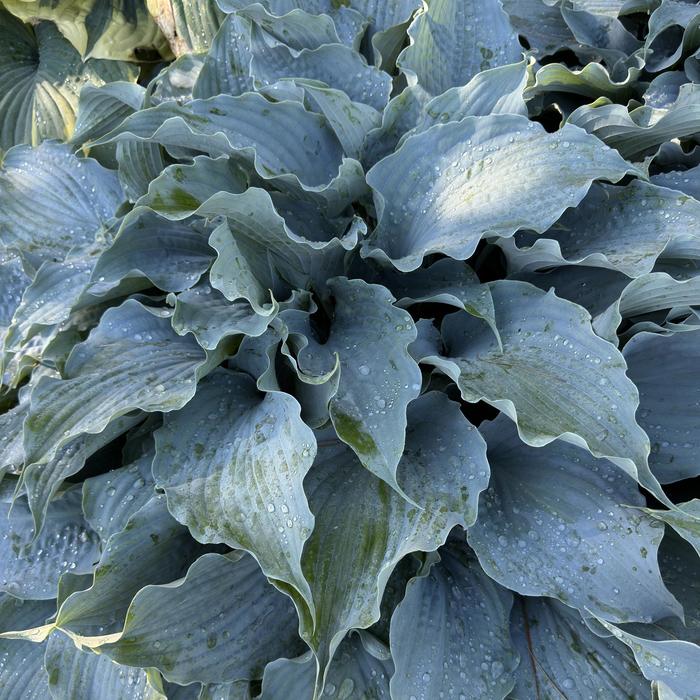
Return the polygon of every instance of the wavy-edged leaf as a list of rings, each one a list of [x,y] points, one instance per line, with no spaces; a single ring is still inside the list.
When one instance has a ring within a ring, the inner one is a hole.
[[[24,446],[28,461],[36,462],[48,460],[55,451],[73,437],[86,433],[100,433],[110,421],[135,409],[147,411],[170,411],[181,407],[194,396],[197,380],[202,373],[206,373],[207,355],[191,337],[179,337],[172,329],[168,318],[157,316],[135,299],[129,299],[120,306],[106,311],[99,324],[85,341],[74,348],[67,361],[62,379],[42,378],[33,390],[29,412],[25,424]]]
[[[108,657],[79,649],[69,637],[59,632],[54,632],[47,641],[45,656],[45,666],[49,676],[49,691],[53,700],[74,700],[78,698],[100,698],[104,700],[121,700],[126,697],[139,698],[143,700],[165,700],[165,696],[150,685],[146,673],[143,669],[126,667],[113,663]]]
[[[256,312],[246,300],[230,302],[218,291],[204,281],[198,285],[177,295],[172,323],[174,329],[180,336],[192,332],[200,345],[207,350],[214,350],[224,338],[235,335],[260,336],[277,313],[278,305],[274,301],[263,314]]]
[[[341,698],[380,698],[389,696],[389,679],[393,672],[393,666],[388,649],[379,641],[365,631],[350,633],[342,642],[329,668],[325,689],[325,695]],[[315,665],[311,653],[295,659],[277,659],[266,666],[263,678],[262,693],[259,700],[285,700],[290,697],[302,699],[314,697]]]
[[[630,277],[638,277],[651,271],[657,259],[671,242],[691,237],[700,225],[700,202],[682,193],[637,180],[623,187],[595,184],[579,206],[566,212],[550,230],[540,237],[525,232],[516,234],[512,239],[499,241],[499,245],[506,249],[511,269],[539,269],[567,263],[616,269]]]
[[[252,76],[263,85],[268,85],[284,78],[298,78],[321,82],[329,87],[345,92],[351,100],[368,105],[378,110],[382,110],[388,102],[391,89],[391,77],[376,67],[368,65],[361,55],[349,47],[341,44],[326,44],[314,49],[304,49],[296,52],[282,44],[268,45],[262,35],[254,30],[253,35],[253,55],[250,66]]]
[[[71,250],[74,254],[88,249],[100,236],[123,200],[123,194],[117,176],[92,159],[75,157],[69,146],[47,141],[34,149],[24,145],[15,147],[5,154],[0,172],[0,239],[6,245],[18,248],[42,259],[63,259]],[[33,216],[26,216],[30,210]]]
[[[585,697],[645,699],[649,697],[649,686],[640,673],[629,651],[621,644],[612,639],[603,639],[592,632],[577,611],[549,598],[516,597],[511,618],[511,633],[521,660],[516,673],[516,686],[509,697],[513,700],[529,700],[535,696],[544,700],[559,700],[563,697]]]
[[[125,466],[85,480],[83,484],[83,500],[82,504],[85,517],[90,526],[100,537],[105,543],[112,535],[124,529],[131,516],[147,503],[154,496],[154,483],[151,471],[151,464],[154,456],[152,452],[148,452]]]
[[[88,458],[141,420],[141,415],[133,414],[120,417],[110,423],[102,432],[95,435],[79,436],[58,450],[52,459],[46,463],[28,464],[22,472],[22,482],[27,495],[28,504],[33,516],[34,528],[34,539],[41,532],[50,502],[65,479],[81,470]]]
[[[390,270],[383,271],[379,279],[392,293],[398,299],[397,306],[408,307],[416,303],[440,303],[456,307],[486,321],[496,333],[494,305],[488,285],[481,284],[478,277],[471,267],[462,262],[443,258],[427,268],[422,268],[406,275]]]
[[[41,331],[61,323],[69,317],[71,311],[83,293],[92,270],[92,261],[79,259],[66,264],[48,261],[42,264],[35,274],[34,278],[24,292],[3,340],[3,359],[6,364],[15,355],[21,354],[32,337]]]
[[[522,594],[554,597],[582,611],[587,610],[617,622],[640,620],[647,622],[680,613],[681,607],[663,584],[656,559],[657,550],[663,534],[651,519],[626,506],[639,506],[645,503],[634,481],[610,463],[593,458],[587,451],[560,441],[535,449],[521,442],[514,426],[503,416],[481,429],[489,447],[488,457],[492,472],[491,486],[480,498],[478,521],[468,530],[468,538],[486,572],[502,584]],[[523,559],[531,563],[523,568]]]
[[[433,95],[439,95],[451,87],[463,85],[480,71],[518,61],[521,56],[522,49],[499,0],[480,0],[476,2],[463,0],[432,0],[425,11],[417,15],[408,29],[410,44],[399,56],[398,63],[411,85],[417,83]]]
[[[28,401],[25,400],[0,415],[0,481],[6,472],[15,472],[24,464],[23,433],[23,423],[28,410]]]
[[[117,640],[99,645],[99,651],[120,664],[157,667],[168,680],[185,684],[195,681],[216,683],[260,677],[266,663],[283,655],[300,651],[300,642],[297,636],[297,619],[290,600],[269,585],[252,556],[205,554],[191,566],[185,578],[171,584],[147,586],[139,591],[131,604],[124,629]],[[195,591],[198,601],[193,607],[192,602]]]
[[[312,431],[301,421],[299,403],[285,392],[260,393],[252,379],[243,374],[220,369],[201,382],[196,396],[183,410],[165,416],[163,427],[155,433],[156,449],[153,471],[157,486],[165,490],[169,507],[174,516],[189,527],[195,538],[204,543],[221,543],[251,552],[267,576],[294,586],[307,601],[311,597],[300,564],[302,549],[313,527],[313,519],[301,484],[316,455],[316,442]]]
[[[513,674],[518,662],[517,655],[512,648],[509,630],[509,619],[513,595],[491,580],[481,569],[475,558],[459,543],[454,543],[440,549],[440,561],[425,575],[414,578],[407,584],[405,596],[394,611],[391,622],[391,651],[397,671],[391,680],[392,697],[403,698],[414,696],[432,697],[450,693],[453,689],[468,690],[471,698],[502,700],[514,686]]]
[[[436,360],[437,365],[458,383],[464,399],[473,402],[483,399],[516,421],[521,438],[533,446],[542,446],[559,437],[590,450],[593,455],[609,459],[661,498],[665,498],[647,463],[650,446],[646,435],[634,420],[639,401],[637,389],[627,377],[625,360],[614,346],[594,334],[587,311],[581,307],[525,283],[505,280],[492,283],[491,288],[502,349],[489,329],[477,319],[460,313],[447,316],[442,324],[442,334],[449,360]]]
[[[121,141],[116,147],[119,180],[129,201],[134,202],[147,192],[149,183],[161,173],[166,166],[165,160],[158,144],[138,141]]]
[[[148,192],[139,199],[138,204],[152,209],[162,216],[171,219],[183,219],[188,217],[204,202],[217,192],[242,193],[248,185],[246,174],[232,160],[225,156],[213,159],[206,156],[196,156],[190,164],[178,164],[169,166],[148,184]]]
[[[3,250],[0,254],[0,286],[3,290],[3,294],[0,300],[0,334],[4,334],[11,322],[14,314],[21,301],[24,291],[31,282],[31,278],[25,273],[20,256]]]
[[[409,314],[392,306],[393,296],[382,286],[344,278],[336,278],[328,283],[335,302],[329,337],[323,345],[313,342],[299,354],[298,361],[302,371],[310,375],[321,375],[333,370],[336,353],[340,363],[340,380],[337,392],[330,400],[330,416],[338,437],[353,449],[364,466],[400,493],[401,487],[396,478],[396,470],[404,448],[404,435],[406,427],[406,407],[419,393],[421,380],[420,369],[406,349],[415,338],[415,326]]]
[[[111,634],[122,629],[129,605],[136,593],[146,585],[164,583],[182,576],[201,548],[189,535],[188,531],[173,518],[167,509],[165,496],[152,496],[128,521],[124,529],[111,536],[94,573],[92,586],[69,595],[59,609],[56,625],[65,631],[85,635]],[[111,497],[108,486],[105,495]]]
[[[700,696],[697,686],[697,668],[700,661],[700,646],[686,641],[673,639],[657,641],[640,637],[625,631],[601,618],[596,618],[600,624],[616,638],[629,646],[633,651],[636,661],[645,677],[650,680],[662,682],[680,697],[686,700],[697,700]]]
[[[302,620],[301,632],[318,655],[322,677],[341,640],[350,628],[366,628],[379,619],[381,597],[392,570],[403,556],[413,551],[433,551],[444,542],[451,528],[458,524],[471,525],[475,519],[477,498],[488,482],[488,467],[484,454],[485,446],[478,433],[461,414],[458,405],[436,392],[424,395],[409,404],[406,444],[397,479],[409,497],[422,506],[417,508],[361,466],[352,452],[345,446],[328,439],[333,433],[318,434],[319,450],[317,459],[305,481],[305,488],[315,520],[315,526],[302,556],[302,565],[311,589],[316,611],[316,624],[312,628],[310,620]],[[434,418],[438,414],[443,421],[440,432],[434,430]]]
[[[379,127],[381,122],[381,114],[371,106],[353,100],[341,90],[317,86],[310,84],[303,84],[307,96],[311,99],[316,109],[320,111],[328,120],[343,148],[345,154],[350,158],[360,159],[367,134],[373,129]]]
[[[649,436],[652,445],[649,462],[653,472],[662,484],[700,476],[700,466],[697,459],[698,421],[700,417],[700,383],[697,373],[700,349],[696,332],[667,335],[640,333],[634,336],[626,345],[623,352],[627,363],[629,376],[639,389],[640,403],[638,414],[639,423]]]
[[[58,580],[62,572],[86,573],[91,571],[98,556],[97,536],[87,525],[83,517],[80,506],[80,490],[73,488],[49,503],[45,520],[47,526],[34,540],[32,515],[24,498],[17,499],[11,509],[10,503],[0,503],[0,513],[4,520],[6,529],[3,537],[0,541],[0,559],[2,563],[2,578],[0,590],[17,597],[35,600],[55,599]]]
[[[560,5],[552,5],[542,0],[502,0],[503,7],[509,17],[510,23],[518,34],[524,36],[533,54],[539,58],[545,56],[553,54],[560,48],[568,48],[576,42],[570,29],[562,17]]]
[[[96,86],[89,84],[84,85],[80,93],[76,123],[71,139],[72,143],[79,144],[97,138],[117,127],[122,120],[142,107],[145,91],[143,87],[137,84],[123,81],[109,82],[102,86]]]
[[[534,85],[530,86],[527,91],[528,98],[543,94],[548,97],[552,94],[573,94],[594,99],[604,95],[614,101],[624,102],[639,95],[641,90],[637,81],[641,71],[635,68],[630,69],[623,80],[617,81],[612,79],[607,69],[600,63],[592,62],[587,64],[581,70],[571,69],[561,63],[551,63],[543,66],[536,72]]]
[[[555,222],[567,207],[577,205],[595,179],[619,180],[626,173],[638,172],[615,152],[579,130],[568,126],[550,135],[541,126],[518,115],[489,115],[436,126],[406,139],[397,152],[376,164],[367,174],[367,181],[373,189],[379,222],[371,237],[365,255],[389,261],[402,272],[417,269],[425,255],[438,252],[460,260],[470,257],[483,236],[511,236],[521,227],[543,232]]]
[[[262,306],[266,295],[262,290],[271,290],[276,298],[285,298],[295,289],[304,289],[314,286],[323,290],[329,277],[345,273],[345,258],[348,251],[356,247],[359,236],[364,232],[365,224],[358,218],[329,219],[313,203],[299,203],[281,196],[272,197],[267,191],[256,187],[251,187],[239,195],[220,192],[213,196],[197,209],[196,213],[210,217],[223,216],[228,220],[211,234],[210,244],[220,254],[211,271],[212,285],[233,301],[238,295],[249,299],[258,313],[268,314]]]
[[[212,157],[227,155],[234,157],[244,165],[254,165],[260,176],[275,181],[298,183],[312,189],[322,189],[337,175],[342,159],[342,147],[322,116],[306,111],[300,103],[286,101],[271,103],[257,93],[247,93],[239,96],[222,95],[206,100],[194,100],[184,105],[168,102],[139,112],[129,117],[117,128],[95,143],[130,140],[154,141],[174,150],[200,151]]]
[[[45,139],[56,138],[65,139],[71,136],[75,121],[81,86],[90,84],[98,86],[109,82],[136,80],[138,70],[123,62],[92,59],[82,62],[79,54],[51,22],[39,22],[29,26],[7,12],[6,8],[0,8],[0,120],[0,148],[7,149],[17,144],[28,143],[36,144]],[[39,3],[13,0],[14,10]]]
[[[144,278],[163,291],[178,292],[192,287],[209,267],[213,259],[214,253],[208,244],[208,233],[203,227],[199,228],[191,223],[168,220],[149,210],[137,209],[125,218],[117,236],[111,246],[101,253],[94,267],[88,289],[91,295],[102,296],[116,288],[123,279]]]
[[[251,23],[238,12],[226,16],[211,44],[192,90],[192,96],[197,99],[211,97],[221,94],[239,95],[253,89],[253,79],[250,74],[251,48]]]
[[[590,105],[584,105],[570,115],[568,122],[582,128],[598,137],[611,147],[617,149],[626,159],[641,160],[646,156],[654,154],[664,142],[674,139],[695,136],[700,128],[700,86],[689,84],[682,86],[678,99],[668,109],[658,110],[648,106],[637,107],[630,112],[623,105],[611,104],[604,98]]]
[[[698,48],[698,32],[700,28],[700,13],[696,5],[675,0],[663,0],[654,10],[649,19],[649,30],[645,40],[646,58],[646,64],[649,70],[655,72],[662,70],[671,66],[680,59],[684,52]]]
[[[693,499],[685,503],[679,503],[674,510],[659,510],[647,508],[643,509],[645,513],[673,527],[679,535],[692,545],[699,557],[700,555],[700,499]]]
[[[700,166],[697,165],[686,170],[676,170],[667,172],[658,173],[649,178],[651,182],[659,186],[680,191],[700,201]]]

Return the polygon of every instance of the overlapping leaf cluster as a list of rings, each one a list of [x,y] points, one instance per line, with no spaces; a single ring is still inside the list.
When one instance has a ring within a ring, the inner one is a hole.
[[[681,0],[359,0],[3,1],[0,10],[0,202],[2,358],[0,600],[0,698],[115,699],[502,698],[700,698],[700,509],[686,487],[700,474],[700,275],[700,6]]]

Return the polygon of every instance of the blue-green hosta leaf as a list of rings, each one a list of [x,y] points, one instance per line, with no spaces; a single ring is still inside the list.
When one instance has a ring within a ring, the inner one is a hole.
[[[31,283],[24,291],[21,302],[18,306],[3,340],[3,364],[7,367],[12,361],[21,362],[22,355],[29,350],[33,355],[38,351],[31,341],[33,337],[67,320],[71,311],[82,295],[91,274],[93,262],[88,259],[79,259],[66,264],[48,261],[42,264]],[[17,383],[16,374],[13,383]]]
[[[340,699],[389,697],[389,679],[393,672],[393,666],[388,649],[368,632],[350,632],[342,642],[329,668],[324,695]],[[278,659],[267,665],[264,671],[261,700],[285,700],[291,697],[301,700],[314,697],[315,665],[312,655],[308,654],[295,659]]]
[[[663,584],[656,559],[656,553],[662,534],[651,519],[628,507],[645,503],[634,481],[608,462],[594,459],[588,452],[560,441],[535,449],[521,442],[513,425],[502,416],[482,430],[489,447],[492,483],[480,499],[478,520],[468,533],[469,540],[486,572],[502,584],[523,594],[551,596],[581,610],[585,609],[615,621],[639,620],[648,621],[680,613],[680,606]],[[525,558],[532,566],[520,565]]]
[[[516,421],[520,437],[532,446],[539,447],[558,437],[588,449],[597,457],[606,457],[663,500],[665,496],[648,467],[649,440],[634,419],[640,398],[637,389],[625,374],[626,365],[623,357],[613,345],[594,334],[588,313],[581,307],[521,282],[502,281],[492,283],[491,291],[496,311],[496,324],[502,343],[502,350],[489,330],[475,318],[459,314],[447,316],[441,329],[451,365],[442,363],[442,369],[458,383],[464,399],[472,402],[484,399]]]
[[[259,3],[249,4],[241,8],[235,15],[247,18],[265,31],[265,34],[293,50],[298,51],[305,49],[315,49],[325,44],[346,43],[353,47],[355,37],[347,32],[340,32],[343,36],[339,35],[339,28],[329,14],[318,14],[312,13],[314,8],[305,3],[297,3],[297,5],[306,5],[309,11],[295,7],[281,15],[275,14]],[[357,27],[361,27],[361,17],[357,16],[359,21]],[[349,14],[355,13],[351,9]],[[273,43],[268,39],[268,44]]]
[[[25,401],[20,396],[20,403],[0,415],[0,481],[6,472],[16,472],[24,463],[23,437],[22,432],[23,423],[28,411],[28,401],[25,394]]]
[[[200,383],[196,396],[183,410],[166,416],[163,427],[156,432],[156,457],[152,465],[157,487],[165,489],[170,510],[176,518],[188,526],[197,540],[207,543],[221,543],[251,552],[267,576],[293,586],[308,600],[310,596],[300,565],[302,549],[313,527],[313,519],[301,484],[316,455],[316,442],[312,431],[301,421],[299,403],[285,392],[260,393],[247,375],[220,369]]]
[[[123,141],[117,143],[116,152],[119,180],[129,201],[133,203],[148,191],[149,183],[155,178],[160,175],[166,165],[160,146],[154,143],[135,141]]]
[[[112,535],[124,529],[129,519],[154,496],[154,481],[150,470],[154,455],[151,451],[145,454],[126,466],[95,477],[86,479],[83,483],[83,500],[82,504],[85,517],[90,526],[100,537],[104,544]]]
[[[409,84],[419,84],[432,95],[439,95],[449,88],[465,84],[480,71],[518,61],[521,56],[522,49],[499,0],[479,0],[475,2],[464,0],[432,0],[425,11],[417,15],[408,30],[411,44],[399,55],[398,64],[407,77]]]
[[[398,298],[397,305],[404,307],[423,302],[444,304],[456,307],[484,320],[496,331],[494,305],[488,285],[481,284],[474,270],[463,262],[443,258],[427,268],[421,268],[411,273],[405,274],[390,270],[383,271],[379,280]]]
[[[568,263],[615,269],[633,278],[651,271],[657,259],[672,241],[693,236],[700,226],[700,202],[677,191],[636,180],[626,186],[594,185],[578,207],[568,210],[551,229],[541,237],[528,233],[518,233],[512,239],[499,241],[509,259],[509,269],[521,270],[540,269]],[[700,238],[696,245],[700,250]]]
[[[211,234],[210,245],[220,253],[211,273],[212,285],[232,300],[241,295],[258,304],[263,303],[263,290],[272,290],[276,298],[286,298],[293,289],[305,289],[312,286],[323,290],[329,277],[346,272],[345,260],[347,252],[355,248],[366,225],[358,218],[328,219],[313,203],[298,203],[256,187],[251,187],[241,194],[217,193],[197,209],[196,213],[210,217],[225,216],[228,224],[219,227]],[[239,260],[232,266],[229,261]],[[266,313],[257,307],[258,313]]]
[[[700,42],[698,35],[700,28],[700,12],[695,4],[676,0],[663,0],[649,17],[649,30],[645,41],[646,57],[645,55],[647,69],[654,72],[662,70],[671,66],[680,59],[684,52],[695,50]]]
[[[531,700],[534,696],[546,700],[560,700],[564,698],[626,698],[643,700],[649,697],[649,686],[639,671],[630,652],[621,644],[610,638],[604,639],[592,633],[577,611],[549,598],[517,597],[511,615],[511,632],[514,643],[520,655],[520,663],[516,672],[516,685],[509,698],[513,700]]]
[[[700,476],[700,466],[697,459],[698,434],[697,427],[700,416],[700,382],[697,372],[700,350],[697,332],[671,334],[667,336],[651,333],[639,333],[628,342],[623,353],[628,366],[629,376],[639,389],[640,403],[638,414],[639,423],[649,436],[652,445],[649,463],[654,473],[662,484]]]
[[[413,551],[433,551],[443,543],[452,527],[458,524],[469,526],[475,521],[478,495],[488,483],[488,466],[484,454],[485,446],[478,433],[462,415],[458,406],[441,393],[431,391],[409,404],[406,445],[397,478],[407,495],[422,507],[417,508],[361,466],[352,452],[346,446],[328,439],[333,434],[328,431],[318,435],[319,455],[304,483],[316,524],[302,556],[303,570],[311,588],[316,611],[316,624],[312,627],[310,620],[302,619],[301,631],[317,654],[322,676],[338,645],[350,628],[367,628],[379,619],[381,596],[392,571],[402,557]],[[434,418],[441,415],[441,431],[434,431]]]
[[[247,300],[257,313],[264,314],[270,303],[270,288],[273,284],[268,262],[267,269],[261,269],[256,255],[250,261],[242,252],[228,223],[224,222],[217,227],[212,233],[209,240],[209,245],[217,251],[217,257],[210,270],[210,282],[213,288],[219,291],[230,301],[234,301],[241,299]],[[262,276],[262,280],[257,279]]]
[[[424,131],[435,124],[459,121],[468,116],[485,116],[491,114],[528,114],[523,96],[528,74],[527,63],[523,62],[504,65],[479,72],[465,85],[451,88],[427,102],[414,131],[419,132]]]
[[[541,126],[518,115],[492,115],[466,118],[461,121],[435,126],[406,140],[397,152],[379,162],[367,173],[367,181],[373,189],[379,222],[371,238],[365,255],[389,261],[402,272],[417,269],[425,255],[437,252],[459,259],[470,258],[482,236],[511,236],[521,227],[542,233],[555,222],[567,207],[577,205],[595,179],[619,180],[627,172],[638,172],[616,153],[580,130],[567,125],[555,134],[546,133]]]
[[[185,684],[195,681],[217,683],[261,677],[265,664],[281,656],[301,651],[301,643],[297,636],[297,618],[290,600],[270,585],[251,556],[206,554],[192,564],[184,579],[170,584],[146,586],[138,592],[130,606],[124,630],[115,640],[99,646],[99,651],[120,664],[157,667],[168,680]]]
[[[700,86],[689,84],[682,86],[678,100],[667,109],[656,109],[646,106],[637,107],[630,112],[623,105],[611,104],[604,98],[591,105],[584,105],[570,115],[568,122],[584,129],[588,132],[594,134],[609,146],[618,150],[625,158],[633,160],[642,160],[644,156],[653,155],[665,141],[696,135],[700,127]]]
[[[379,127],[381,123],[381,114],[371,106],[360,102],[354,101],[345,93],[341,90],[304,84],[304,90],[315,106],[328,120],[333,130],[341,144],[346,155],[351,158],[360,159],[367,134],[373,129]]]
[[[202,152],[212,157],[227,155],[234,157],[244,165],[253,165],[259,175],[274,182],[299,183],[304,187],[318,190],[324,188],[338,173],[342,158],[342,147],[323,117],[305,110],[301,104],[287,101],[272,103],[257,93],[247,93],[236,97],[223,94],[207,100],[194,100],[185,105],[168,102],[130,116],[117,128],[95,143],[130,140],[154,141],[180,153],[184,149]]]
[[[80,90],[84,84],[101,85],[109,82],[135,80],[138,70],[122,62],[91,59],[83,63],[78,53],[51,22],[40,22],[30,25],[9,14],[5,8],[0,8],[0,133],[0,149],[6,149],[21,143],[38,143],[45,139],[56,138],[65,139],[71,136],[75,121]],[[12,3],[19,7],[35,4],[16,0]]]
[[[637,389],[625,374],[626,364],[618,349],[593,333],[588,313],[581,307],[525,283],[505,280],[492,283],[491,288],[502,349],[491,331],[475,317],[458,313],[447,316],[442,324],[442,334],[449,360],[435,359],[435,364],[458,383],[464,399],[473,402],[484,400],[516,420],[520,437],[532,446],[542,446],[559,437],[590,450],[593,455],[608,458],[663,499],[663,493],[648,467],[649,439],[634,420],[639,401]]]
[[[492,581],[481,569],[475,558],[459,542],[440,549],[440,562],[432,567],[427,575],[414,578],[408,583],[405,596],[396,608],[391,621],[391,651],[397,671],[391,680],[392,698],[435,697],[469,689],[469,698],[502,700],[513,687],[513,673],[518,663],[517,655],[511,647],[509,619],[513,599],[511,593]]]
[[[0,593],[0,632],[4,633],[10,631],[27,629],[43,625],[56,611],[56,600],[25,600],[14,597],[6,593]]]
[[[337,392],[330,400],[330,417],[339,438],[353,449],[364,466],[401,494],[401,487],[396,478],[396,469],[404,449],[404,435],[406,427],[406,406],[419,394],[421,379],[420,368],[407,352],[407,347],[415,338],[415,327],[409,314],[392,306],[394,298],[384,287],[346,278],[336,278],[328,283],[336,303],[328,340],[322,346],[315,342],[300,353],[298,360],[301,370],[312,375],[324,374],[333,369],[336,353],[340,362],[340,380]]]
[[[683,192],[693,197],[697,200],[700,200],[700,164],[685,170],[677,170],[669,172],[664,172],[651,176],[650,181],[658,186],[665,187]]]
[[[91,295],[102,296],[111,291],[124,279],[146,279],[163,291],[178,292],[192,287],[211,264],[214,253],[208,244],[208,232],[189,223],[170,221],[147,209],[139,208],[131,212],[125,219],[112,245],[100,255],[94,267],[88,289]]]
[[[419,86],[409,87],[392,99],[382,115],[382,125],[368,134],[363,160],[369,167],[389,154],[410,135],[424,131],[435,124],[459,121],[468,116],[483,116],[491,114],[511,113],[526,115],[527,111],[523,97],[523,92],[527,82],[527,63],[521,62],[491,69],[477,73],[466,85],[450,88],[440,95],[432,98]]]
[[[20,698],[24,700],[45,700],[50,697],[48,683],[48,675],[44,666],[45,644],[40,644],[25,640],[7,639],[0,639],[0,697],[7,698]]]
[[[76,346],[69,356],[62,379],[42,378],[33,389],[29,413],[25,423],[24,445],[28,462],[47,461],[57,449],[79,434],[101,432],[111,420],[137,409],[148,411],[168,411],[180,408],[195,395],[196,380],[208,370],[207,355],[191,337],[179,337],[172,329],[168,318],[157,316],[133,298],[118,307],[108,310],[86,341]],[[219,364],[212,356],[208,363]]]
[[[644,512],[674,528],[678,534],[691,544],[700,557],[700,499],[694,499],[685,503],[681,503],[673,510],[659,510],[644,508]]]
[[[373,66],[369,66],[360,54],[349,47],[341,44],[326,44],[314,49],[305,49],[294,51],[283,44],[269,45],[259,30],[253,30],[253,55],[250,66],[251,73],[256,81],[263,85],[269,85],[283,78],[299,78],[321,82],[332,88],[345,92],[351,100],[366,104],[380,111],[387,105],[391,88],[391,77],[386,73]]]
[[[180,335],[192,332],[199,343],[206,350],[214,350],[223,338],[236,335],[260,336],[277,313],[278,306],[275,300],[263,314],[256,312],[246,300],[241,299],[234,302],[229,301],[218,291],[205,282],[198,285],[177,295],[175,309],[172,320],[173,329]]]
[[[586,46],[595,47],[595,52],[611,65],[618,61],[622,61],[642,47],[642,43],[632,32],[628,31],[624,24],[616,17],[594,14],[573,3],[562,3],[561,8],[562,16],[569,27],[577,42]]]
[[[28,504],[33,516],[34,526],[34,539],[38,536],[44,524],[44,520],[51,500],[66,478],[80,471],[85,463],[86,459],[140,421],[140,414],[131,414],[119,418],[109,424],[102,433],[79,436],[58,450],[52,459],[46,463],[28,464],[22,472],[22,482],[27,495]]]
[[[5,154],[0,172],[0,240],[5,244],[27,252],[41,259],[63,259],[71,251],[75,253],[89,249],[101,235],[123,200],[123,194],[117,176],[92,159],[75,157],[69,146],[48,141],[37,147],[17,146]]]
[[[69,637],[59,632],[54,632],[48,639],[45,655],[45,666],[49,676],[49,690],[54,700],[75,700],[79,698],[100,698],[104,700],[121,700],[125,698],[138,698],[142,700],[165,700],[165,696],[149,684],[146,672],[142,669],[125,667],[114,663],[108,657],[80,649],[76,645]]]
[[[192,96],[198,99],[211,97],[221,94],[239,95],[253,89],[253,80],[250,74],[251,48],[251,23],[237,12],[225,18],[212,42],[192,90]]]
[[[0,286],[3,290],[3,294],[0,300],[0,334],[4,336],[5,331],[10,324],[14,314],[21,301],[25,289],[31,283],[31,279],[24,270],[20,256],[3,250],[0,254]]]
[[[165,583],[182,576],[201,549],[192,539],[186,529],[172,517],[167,509],[165,496],[154,496],[128,520],[124,529],[110,537],[95,571],[92,584],[89,588],[75,592],[68,596],[59,609],[56,625],[63,630],[82,635],[110,634],[122,629],[129,605],[137,591],[149,584]],[[107,486],[105,497],[112,497]]]
[[[509,17],[511,25],[518,34],[524,36],[533,54],[539,58],[555,53],[560,48],[567,48],[576,43],[572,33],[562,16],[559,4],[552,4],[543,0],[502,0],[503,7]]]
[[[637,636],[626,631],[598,617],[597,621],[617,639],[629,646],[643,675],[650,680],[662,682],[679,697],[685,700],[698,700],[700,696],[697,683],[697,669],[700,662],[700,646],[683,640],[672,639],[658,641]]]
[[[247,178],[241,169],[230,158],[222,157],[213,159],[206,156],[196,156],[190,164],[178,164],[166,167],[149,185],[147,193],[139,199],[138,204],[149,207],[164,217],[171,219],[184,219],[191,215],[200,205],[217,192],[242,193],[247,187]]]
[[[600,63],[590,62],[580,70],[571,69],[561,63],[551,63],[543,66],[535,73],[535,82],[527,91],[528,98],[540,95],[549,96],[549,93],[571,93],[594,99],[604,95],[614,101],[624,102],[634,97],[639,97],[640,88],[636,81],[641,71],[636,68],[631,68],[623,80],[617,81],[612,79],[607,69]]]
[[[87,83],[82,89],[80,93],[76,123],[71,139],[73,144],[80,144],[103,135],[117,127],[122,120],[142,107],[145,91],[143,87],[137,84],[121,81],[116,81],[99,87]]]
[[[219,9],[215,0],[147,0],[148,9],[167,40],[173,52],[177,56],[187,53],[199,53],[208,49],[223,19],[223,14]]]
[[[253,696],[251,692],[249,681],[234,681],[234,682],[222,684],[204,684],[196,700],[252,700]]]
[[[63,572],[85,573],[91,571],[98,556],[97,535],[87,527],[80,508],[80,489],[70,489],[50,503],[45,518],[46,526],[37,538],[33,540],[33,521],[31,513],[24,498],[17,499],[11,509],[10,503],[0,503],[0,515],[4,520],[5,533],[0,542],[0,556],[2,575],[0,590],[22,598],[42,600],[55,598],[58,579]]]

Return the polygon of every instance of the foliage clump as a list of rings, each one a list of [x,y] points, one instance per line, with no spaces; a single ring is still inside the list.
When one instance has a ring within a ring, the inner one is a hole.
[[[0,504],[5,524],[0,546],[0,698],[200,700],[350,698],[529,700],[533,698],[700,698],[700,509],[691,489],[700,472],[700,276],[700,6],[683,0],[157,0],[127,2],[2,0],[0,4],[0,259],[3,390],[0,437]]]

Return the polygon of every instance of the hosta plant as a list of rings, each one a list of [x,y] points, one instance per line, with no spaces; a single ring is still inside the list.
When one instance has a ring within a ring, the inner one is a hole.
[[[90,700],[392,698],[396,700],[700,698],[700,506],[692,491],[700,466],[700,6],[681,0],[139,0],[2,0],[0,13],[0,239],[2,247],[0,470],[0,699]]]

